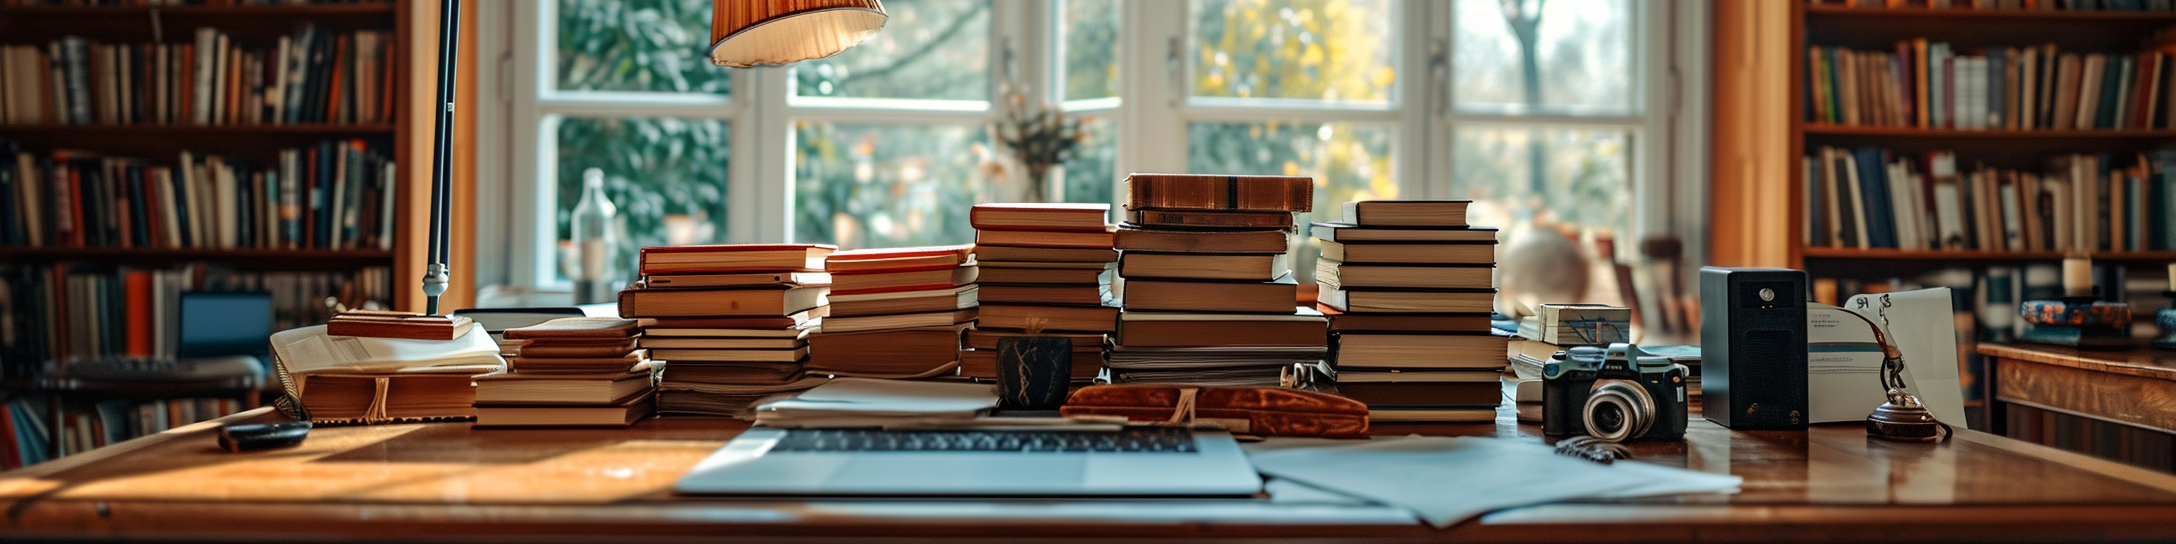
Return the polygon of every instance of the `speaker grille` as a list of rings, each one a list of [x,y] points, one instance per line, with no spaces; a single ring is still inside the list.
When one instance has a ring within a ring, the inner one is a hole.
[[[1759,426],[1797,425],[1802,422],[1804,397],[1805,377],[1802,363],[1793,365],[1793,361],[1801,361],[1806,352],[1801,340],[1786,330],[1752,330],[1746,332],[1744,348],[1739,354],[1744,357],[1733,359],[1734,403],[1744,406],[1744,423]]]

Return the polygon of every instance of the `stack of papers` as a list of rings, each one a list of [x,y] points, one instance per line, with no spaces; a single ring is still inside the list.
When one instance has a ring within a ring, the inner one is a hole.
[[[791,428],[904,427],[970,422],[994,408],[998,402],[995,386],[988,384],[847,378],[839,378],[795,395],[762,402],[756,408],[756,424],[765,426]]]
[[[1432,526],[1440,528],[1493,510],[1569,500],[1614,499],[1699,493],[1735,493],[1743,482],[1741,477],[1698,472],[1633,461],[1605,465],[1555,454],[1549,446],[1500,439],[1468,437],[1405,437],[1354,441],[1321,439],[1275,438],[1246,446],[1250,460],[1260,473],[1275,478],[1269,487],[1274,500],[1287,501],[1287,496],[1332,497],[1322,491],[1404,508]]]

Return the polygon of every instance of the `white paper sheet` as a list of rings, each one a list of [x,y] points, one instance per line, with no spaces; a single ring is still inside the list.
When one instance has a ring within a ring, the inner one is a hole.
[[[1461,520],[1497,509],[1576,499],[1599,499],[1714,492],[1735,493],[1743,478],[1703,473],[1630,461],[1604,465],[1558,455],[1547,446],[1490,438],[1460,437],[1406,437],[1332,443],[1317,441],[1294,443],[1282,438],[1246,446],[1251,462],[1263,474],[1411,510],[1424,521],[1435,527],[1446,527]]]
[[[318,325],[287,330],[273,334],[269,339],[276,357],[289,372],[297,374],[346,373],[438,372],[483,374],[503,369],[505,364],[497,345],[482,327],[474,327],[461,337],[448,341],[336,336],[325,334],[326,326]]]
[[[1844,307],[1879,323],[1886,313],[1888,336],[1904,356],[1906,389],[1940,420],[1956,427],[1966,422],[1959,370],[1961,353],[1957,349],[1957,334],[1950,288],[1938,287],[1913,291],[1851,297]]]
[[[1883,353],[1870,327],[1849,310],[1821,303],[1809,303],[1807,312],[1808,390],[1809,423],[1824,423],[1862,421],[1887,399],[1880,380]]]

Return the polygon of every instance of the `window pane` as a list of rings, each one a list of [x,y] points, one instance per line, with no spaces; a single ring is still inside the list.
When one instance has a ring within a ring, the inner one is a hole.
[[[1062,18],[1058,25],[1063,57],[1063,100],[1078,100],[1115,97],[1119,96],[1120,22],[1120,4],[1115,0],[1061,0],[1063,4]]]
[[[1533,111],[1621,114],[1637,113],[1640,108],[1636,100],[1643,76],[1634,70],[1633,8],[1626,0],[1458,0],[1455,13],[1453,91],[1460,109],[1480,111]],[[1517,10],[1543,6],[1538,15]]]
[[[1453,191],[1458,197],[1477,201],[1468,218],[1476,225],[1510,226],[1542,214],[1546,221],[1622,231],[1631,216],[1630,162],[1632,141],[1630,132],[1620,129],[1527,128],[1515,127],[1468,127],[1455,130],[1453,142]],[[1538,177],[1533,164],[1540,163]]]
[[[708,58],[711,4],[708,0],[558,0],[557,89],[572,91],[636,91],[728,94],[728,70],[711,65]]]
[[[794,241],[836,244],[845,249],[971,243],[975,237],[967,216],[987,181],[979,172],[979,156],[989,153],[985,131],[972,126],[838,124],[802,122],[796,128]]]
[[[1189,171],[1194,173],[1231,174],[1303,175],[1315,177],[1313,213],[1298,215],[1298,223],[1341,220],[1344,201],[1399,198],[1398,187],[1392,176],[1392,147],[1395,131],[1391,126],[1338,123],[1326,124],[1269,122],[1265,123],[1192,123],[1189,128]],[[1302,282],[1312,281],[1315,261],[1320,255],[1319,244],[1304,234],[1296,236],[1292,259],[1295,275]]]
[[[564,279],[574,264],[565,248],[571,236],[570,217],[583,192],[583,172],[591,167],[603,170],[605,191],[616,208],[621,235],[615,266],[617,280],[632,280],[637,250],[644,246],[714,243],[724,240],[729,153],[729,123],[720,120],[667,118],[570,118],[561,119],[557,131],[556,198],[558,237],[562,244],[560,275]]]
[[[1118,112],[1106,111],[1093,114],[1073,114],[1080,118],[1085,137],[1065,162],[1065,173],[1062,201],[1074,203],[1112,203],[1116,197],[1114,186],[1118,179],[1115,162],[1117,149],[1117,125],[1110,117]]]
[[[856,47],[828,58],[804,61],[793,66],[796,96],[910,99],[987,100],[989,84],[988,45],[991,28],[990,0],[893,0],[882,3],[890,17],[883,30]]]
[[[1397,74],[1394,66],[1392,8],[1387,0],[1196,0],[1189,3],[1193,38],[1190,50],[1194,96],[1317,100],[1321,101],[1388,103]]]

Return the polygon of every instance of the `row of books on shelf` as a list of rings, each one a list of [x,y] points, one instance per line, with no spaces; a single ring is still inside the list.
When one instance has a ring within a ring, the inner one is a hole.
[[[352,308],[383,307],[391,300],[391,268],[375,265],[351,271],[238,271],[197,263],[170,268],[105,267],[64,263],[44,265],[0,265],[0,292],[7,300],[0,305],[7,313],[4,330],[0,330],[0,360],[9,379],[36,377],[50,361],[63,362],[109,355],[172,357],[178,341],[178,301],[181,293],[198,291],[263,292],[271,295],[274,328],[281,330],[326,322],[333,314],[328,297]]]
[[[313,123],[361,124],[390,122],[394,110],[395,48],[389,32],[368,30],[341,33],[307,24],[294,33],[253,48],[214,28],[197,28],[194,41],[177,43],[106,44],[73,35],[44,45],[0,45],[0,122],[15,124],[97,124],[242,125]]]
[[[1810,6],[1838,6],[1872,10],[1885,9],[1989,10],[2087,11],[2176,11],[2176,0],[1806,0]]]
[[[2139,251],[2176,249],[2176,151],[2158,151],[2130,156],[2072,154],[2049,158],[2043,173],[1976,166],[1961,170],[1953,152],[1912,155],[1871,147],[1852,149],[1821,147],[1805,159],[1806,199],[1805,244],[1815,247],[1880,248],[2001,251]]]
[[[2062,52],[2053,44],[2018,47],[1988,47],[1968,55],[1949,44],[1921,39],[1898,41],[1892,51],[1856,51],[1840,47],[1809,47],[1808,114],[1813,121],[1828,124],[1981,130],[2136,130],[2176,128],[2176,113],[2170,106],[2176,87],[2170,84],[2171,52],[2163,50],[2126,54]]]
[[[142,436],[238,412],[246,408],[240,400],[233,398],[196,398],[141,400],[109,400],[96,403],[87,410],[64,410],[56,419],[53,399],[33,396],[14,399],[0,405],[0,430],[7,434],[0,438],[0,461],[8,469],[14,469]]]
[[[0,154],[13,160],[0,170],[0,245],[44,247],[192,248],[205,249],[390,249],[394,233],[396,171],[388,150],[373,141],[353,139],[324,141],[307,148],[279,150],[277,164],[260,165],[225,157],[182,152],[170,167],[135,158],[111,157],[76,151],[34,152],[0,140]]]

